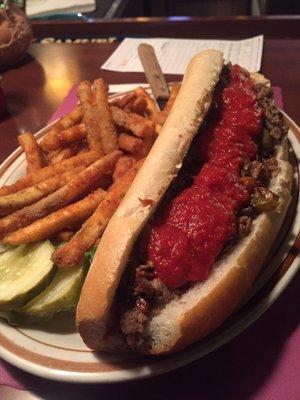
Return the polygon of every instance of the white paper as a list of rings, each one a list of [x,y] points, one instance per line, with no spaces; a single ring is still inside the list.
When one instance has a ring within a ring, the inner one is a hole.
[[[255,37],[243,40],[236,41],[230,40],[213,40],[181,39],[155,38],[148,39],[134,38],[126,38],[102,66],[103,69],[122,72],[144,72],[138,56],[137,49],[140,43],[147,43],[153,46],[157,57],[164,74],[184,74],[187,64],[192,57],[199,52],[206,49],[222,50],[226,62],[231,62],[234,64],[238,64],[250,71],[260,71],[263,45],[263,34]]]
[[[146,83],[131,83],[129,84],[110,84],[109,87],[109,93],[124,93],[128,91],[131,91],[138,87],[138,86],[143,87],[147,87],[150,85]]]
[[[54,14],[67,13],[89,12],[94,11],[96,7],[95,0],[27,0],[26,5],[26,14],[30,17],[45,16]]]

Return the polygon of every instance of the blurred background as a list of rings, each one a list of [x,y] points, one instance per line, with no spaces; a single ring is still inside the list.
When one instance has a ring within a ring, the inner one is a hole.
[[[198,16],[236,16],[240,15],[249,16],[282,15],[295,15],[300,14],[300,0],[28,0],[25,2],[21,0],[18,2],[25,5],[26,12],[30,19],[66,19],[115,18],[146,17]]]
[[[208,38],[246,38],[262,34],[266,37],[299,37],[300,0],[0,0],[0,70],[14,64],[21,59],[32,41],[45,44],[58,43],[101,43],[121,41],[125,37],[186,37],[193,38],[197,37]],[[181,22],[186,22],[190,29],[182,28]]]

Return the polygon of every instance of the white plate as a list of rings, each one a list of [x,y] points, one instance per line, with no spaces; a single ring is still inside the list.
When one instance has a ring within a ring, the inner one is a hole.
[[[44,329],[40,327],[14,327],[8,324],[4,319],[0,319],[0,356],[7,361],[24,370],[39,376],[55,380],[73,382],[110,382],[130,380],[160,374],[187,364],[218,348],[244,330],[266,311],[286,287],[296,273],[299,267],[299,258],[291,249],[299,232],[300,222],[298,174],[297,155],[300,156],[300,130],[294,122],[285,115],[286,120],[290,127],[289,138],[291,145],[291,160],[294,166],[295,175],[293,192],[294,197],[280,235],[262,273],[258,278],[242,307],[233,315],[212,335],[200,342],[177,354],[160,358],[131,355],[117,355],[97,354],[91,351],[85,346],[76,332],[74,326],[73,318],[69,315],[60,316]],[[12,183],[17,179],[25,174],[25,160],[21,150],[17,149],[0,167],[0,186]],[[42,130],[37,134],[39,138],[49,129],[50,125]]]

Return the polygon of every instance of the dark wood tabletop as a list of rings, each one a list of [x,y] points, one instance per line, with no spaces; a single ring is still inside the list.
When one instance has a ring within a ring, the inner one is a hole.
[[[82,44],[41,44],[37,43],[31,45],[26,58],[19,66],[4,72],[2,86],[6,96],[9,113],[7,117],[0,122],[1,141],[0,154],[1,161],[11,153],[17,145],[16,136],[21,132],[25,130],[36,132],[45,125],[73,85],[85,79],[91,80],[101,75],[108,83],[122,83],[145,82],[145,76],[140,73],[120,73],[101,70],[100,67],[119,44],[98,44],[94,43]],[[299,123],[300,119],[299,94],[300,90],[300,39],[265,39],[263,56],[262,71],[272,82],[274,86],[280,86],[282,89],[285,111]],[[180,79],[181,76],[168,75],[167,79],[172,80]]]

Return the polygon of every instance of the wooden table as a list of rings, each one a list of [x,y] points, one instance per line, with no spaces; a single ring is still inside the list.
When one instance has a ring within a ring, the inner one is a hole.
[[[109,83],[120,83],[141,82],[145,81],[144,75],[139,73],[121,73],[99,70],[102,64],[119,44],[32,44],[27,59],[19,66],[4,73],[2,85],[6,95],[9,112],[8,118],[0,122],[1,141],[0,156],[1,161],[13,151],[16,146],[16,136],[22,131],[27,130],[35,132],[45,125],[55,110],[73,85],[84,79],[92,80],[100,75]],[[262,70],[273,84],[282,88],[285,111],[299,123],[300,119],[299,94],[300,90],[300,39],[266,39],[265,43]],[[168,75],[169,80],[173,80],[181,76]]]

